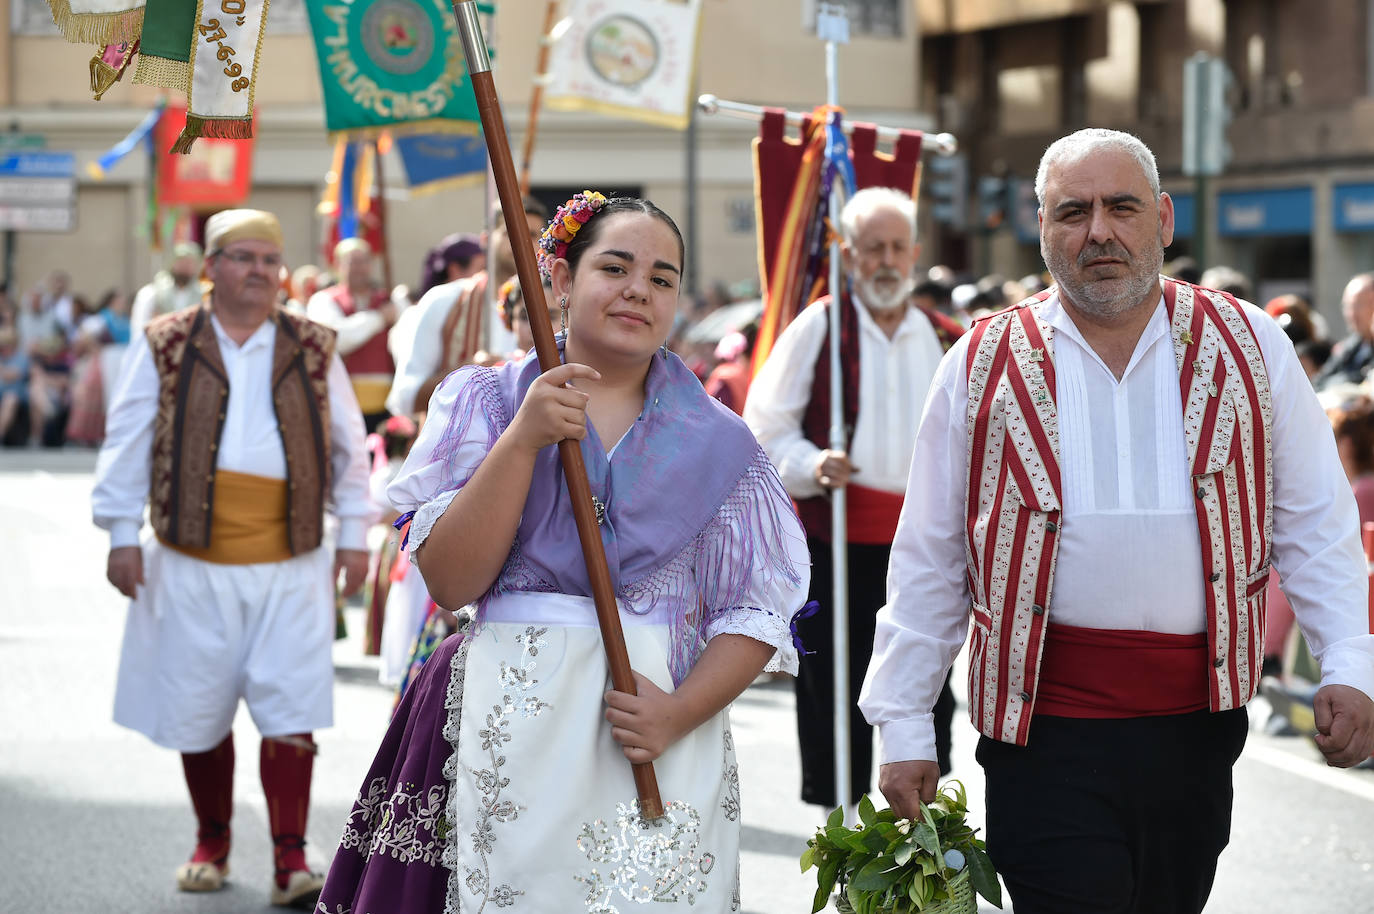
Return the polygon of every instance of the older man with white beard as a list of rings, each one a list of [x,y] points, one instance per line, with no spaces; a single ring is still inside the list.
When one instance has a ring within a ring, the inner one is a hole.
[[[934,372],[944,353],[964,331],[960,325],[932,310],[924,310],[912,303],[913,267],[920,249],[915,240],[915,204],[909,196],[892,188],[866,188],[853,195],[841,214],[843,262],[849,286],[841,297],[841,351],[843,410],[849,446],[844,450],[830,450],[829,296],[811,304],[782,332],[750,389],[743,416],[777,468],[798,509],[807,534],[813,563],[810,599],[819,602],[821,612],[796,624],[808,650],[795,681],[803,801],[828,806],[855,801],[869,789],[872,763],[872,731],[855,704],[872,648],[876,613],[884,601],[885,574],[909,469],[917,424]],[[846,486],[852,795],[835,797],[833,720],[832,567],[830,492]],[[942,769],[948,771],[948,736],[954,701],[946,683],[939,708]]]

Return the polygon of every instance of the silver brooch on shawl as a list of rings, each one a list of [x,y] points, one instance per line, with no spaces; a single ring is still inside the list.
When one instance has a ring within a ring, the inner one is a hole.
[[[606,506],[599,498],[593,495],[592,501],[598,526],[603,526],[605,517]]]

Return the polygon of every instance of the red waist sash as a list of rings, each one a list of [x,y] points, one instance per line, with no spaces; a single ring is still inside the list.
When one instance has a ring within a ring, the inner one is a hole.
[[[1125,718],[1182,714],[1208,708],[1211,667],[1205,632],[1185,635],[1123,630],[1107,630],[1050,624],[1046,628],[1034,713],[1073,718]]]
[[[853,543],[890,545],[893,541],[904,498],[904,493],[893,493],[852,484],[846,488],[847,500],[846,511],[848,540]]]
[[[893,541],[905,494],[882,491],[850,483],[846,488],[847,498],[846,504],[847,538],[848,543],[890,545]],[[831,539],[831,501],[822,495],[795,501],[797,511],[808,536],[828,543]]]

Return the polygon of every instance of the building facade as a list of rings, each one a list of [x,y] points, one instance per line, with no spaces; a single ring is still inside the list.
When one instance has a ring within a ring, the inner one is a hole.
[[[58,36],[44,0],[0,0],[0,16],[10,27],[0,33],[0,133],[39,138],[45,148],[75,153],[78,178],[76,224],[71,232],[14,232],[12,289],[26,290],[54,268],[70,272],[77,290],[93,298],[108,287],[137,288],[160,264],[138,232],[146,202],[148,165],[146,157],[131,153],[100,182],[85,175],[84,168],[134,127],[155,103],[160,90],[120,82],[98,102],[91,100],[86,71],[93,48],[69,44]],[[272,0],[256,97],[259,113],[251,195],[244,205],[272,209],[282,218],[290,264],[318,263],[326,226],[316,212],[332,150],[324,130],[319,78],[303,0]],[[814,18],[815,0],[704,0],[697,79],[699,91],[750,103],[808,109],[825,101],[823,47],[804,24]],[[543,111],[531,175],[536,193],[587,187],[643,193],[687,225],[687,133],[597,115]],[[750,145],[756,126],[722,117],[700,117],[696,129],[695,250],[700,282],[757,279]],[[907,0],[855,0],[856,34],[840,55],[839,81],[852,116],[899,126],[929,126],[918,112],[920,67],[916,17]],[[446,233],[481,229],[487,193],[480,186],[409,198],[397,160],[387,162],[388,247],[396,282],[417,282],[424,251]],[[544,6],[539,0],[499,0],[488,38],[497,49],[496,78],[513,142],[523,138]]]
[[[1177,240],[1165,257],[1206,251],[1207,265],[1228,264],[1253,278],[1258,302],[1288,290],[1306,293],[1338,329],[1341,288],[1353,273],[1374,269],[1374,2],[1367,0],[972,0],[918,0],[923,68],[921,107],[934,112],[938,127],[959,137],[972,181],[966,227],[928,226],[935,257],[971,271],[1017,276],[1040,270],[1032,181],[1039,156],[1052,139],[1084,126],[1106,126],[1139,135],[1157,154],[1164,188],[1174,198],[1178,214]],[[1200,184],[1182,173],[1183,74],[1186,58],[1199,51],[1223,58],[1234,81],[1227,97],[1233,118],[1226,131],[1232,154],[1223,174]],[[1001,180],[1009,188],[1010,206],[995,229],[978,205],[978,178]]]

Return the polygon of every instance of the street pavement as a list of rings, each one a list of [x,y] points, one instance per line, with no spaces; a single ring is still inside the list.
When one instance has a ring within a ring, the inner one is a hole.
[[[177,756],[109,720],[126,602],[103,580],[107,538],[89,522],[92,451],[0,451],[0,914],[222,914],[266,911],[272,858],[257,767],[258,736],[245,712],[235,722],[237,757],[232,875],[225,891],[204,897],[180,894],[171,873],[192,848],[194,825]],[[1259,730],[1266,709],[1252,705],[1252,735],[1235,773],[1237,797],[1231,845],[1222,858],[1208,914],[1374,911],[1374,772],[1328,770],[1305,740],[1267,736]],[[741,770],[743,809],[742,893],[745,911],[755,914],[803,914],[810,911],[815,872],[800,874],[797,858],[826,811],[800,803],[790,685],[761,679],[734,704],[733,725]],[[335,644],[335,727],[320,733],[308,839],[313,863],[326,865],[388,718],[392,695],[376,683],[376,661],[360,653],[361,611],[348,611],[350,637]],[[973,759],[974,734],[966,719],[958,716],[953,773],[968,785],[973,817],[982,821],[981,773]]]

